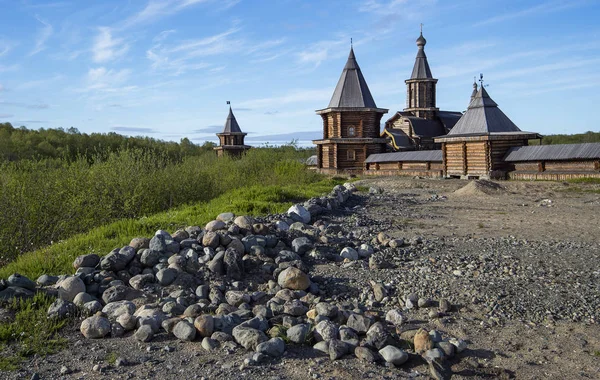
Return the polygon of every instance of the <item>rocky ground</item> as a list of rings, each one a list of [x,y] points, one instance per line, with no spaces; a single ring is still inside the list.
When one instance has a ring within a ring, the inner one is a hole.
[[[308,224],[302,209],[291,215],[276,215],[253,221],[221,216],[223,223],[131,242],[131,248],[117,250],[103,262],[87,255],[75,262],[80,278],[43,278],[32,284],[13,278],[25,286],[4,289],[27,295],[27,287],[57,292],[62,299],[50,313],[79,314],[70,301],[97,316],[76,318],[62,331],[70,345],[59,353],[42,358],[32,357],[19,371],[0,373],[7,378],[111,378],[290,378],[294,379],[385,378],[596,378],[600,372],[600,246],[598,242],[600,197],[594,185],[570,185],[558,183],[501,182],[499,186],[484,182],[374,178],[355,183],[366,191],[339,191],[325,198],[304,204],[313,216]],[[104,338],[88,340],[83,334]]]

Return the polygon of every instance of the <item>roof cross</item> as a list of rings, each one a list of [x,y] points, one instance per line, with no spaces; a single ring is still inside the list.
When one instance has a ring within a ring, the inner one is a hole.
[[[420,24],[420,32],[422,36],[423,25],[425,24],[421,23]]]

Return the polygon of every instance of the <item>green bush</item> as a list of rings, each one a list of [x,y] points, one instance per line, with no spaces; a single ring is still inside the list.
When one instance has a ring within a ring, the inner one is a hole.
[[[219,158],[212,152],[186,157],[179,161],[172,161],[167,154],[150,150],[130,149],[91,157],[81,157],[71,162],[65,159],[27,160],[0,163],[0,265],[9,262],[22,253],[55,243],[68,237],[123,218],[138,218],[183,205],[198,202],[204,202],[233,189],[258,185],[299,185],[312,183],[319,180],[321,176],[307,169],[298,161],[308,153],[291,147],[251,149],[242,159]]]

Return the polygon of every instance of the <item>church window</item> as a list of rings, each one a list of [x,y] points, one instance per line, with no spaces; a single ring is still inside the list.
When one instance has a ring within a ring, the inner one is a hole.
[[[347,153],[347,159],[350,161],[354,161],[356,159],[355,150],[348,150]]]
[[[352,137],[355,136],[355,128],[354,126],[350,126],[348,129],[348,135]]]

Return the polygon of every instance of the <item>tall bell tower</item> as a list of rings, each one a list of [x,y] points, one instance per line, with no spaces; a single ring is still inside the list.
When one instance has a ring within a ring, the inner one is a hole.
[[[430,120],[434,119],[439,110],[436,106],[436,85],[438,80],[433,78],[424,49],[427,40],[423,37],[421,24],[421,33],[416,42],[418,49],[415,64],[413,68],[412,74],[410,79],[405,80],[407,87],[407,106],[403,111],[412,113],[414,116]]]

